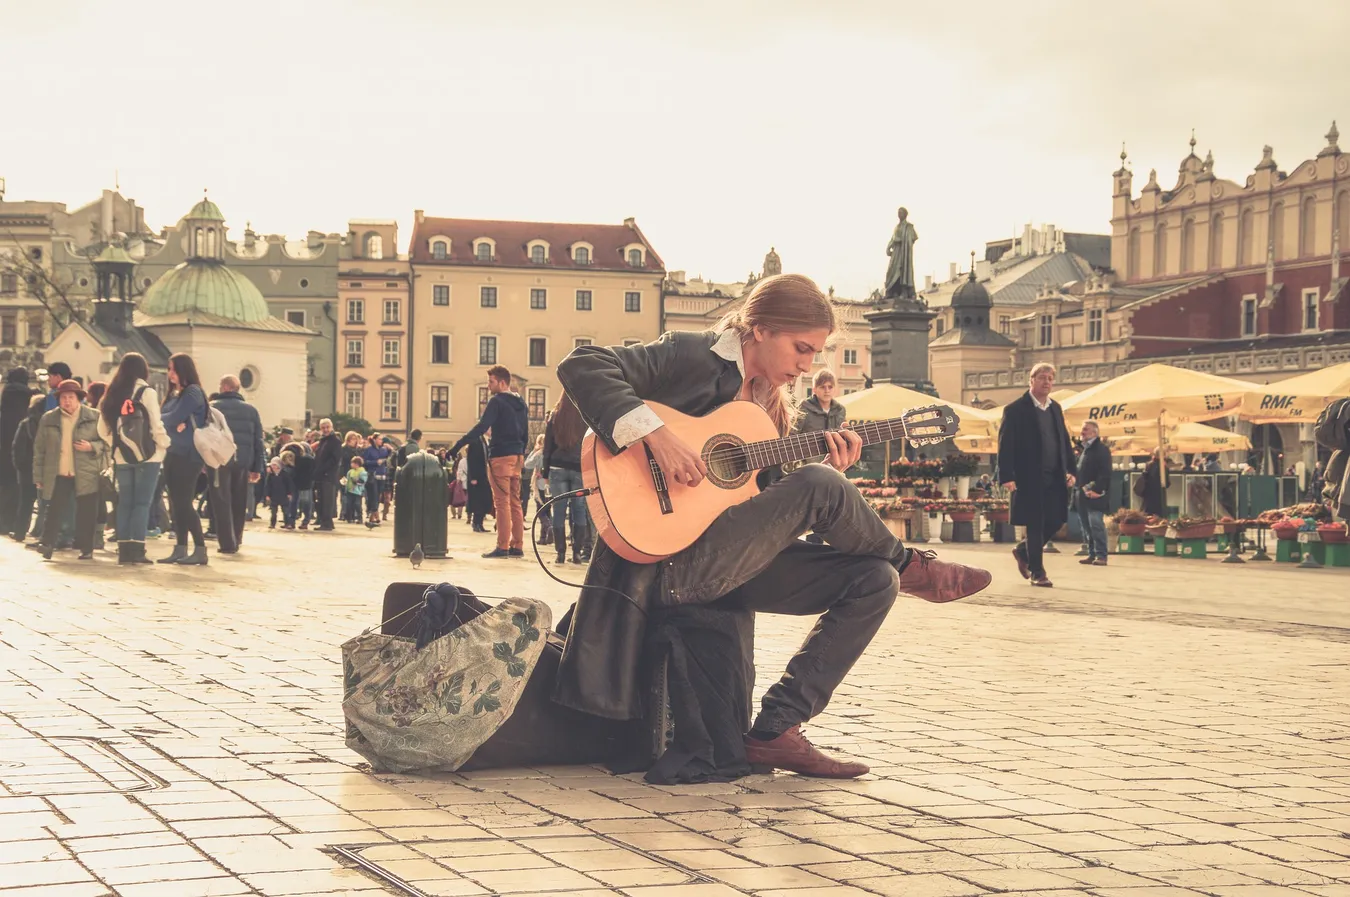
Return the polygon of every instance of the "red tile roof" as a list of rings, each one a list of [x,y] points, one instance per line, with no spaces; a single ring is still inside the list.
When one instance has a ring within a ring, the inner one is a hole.
[[[578,224],[423,217],[415,222],[408,255],[413,263],[550,268],[568,268],[576,270],[611,270],[664,272],[664,263],[632,219],[620,225]],[[496,255],[492,262],[480,262],[475,259],[474,244],[480,237],[495,241]],[[531,263],[527,246],[533,240],[543,240],[549,244],[548,262],[542,265]],[[629,266],[622,248],[637,243],[645,248],[645,264],[639,268]],[[445,260],[432,259],[430,241],[438,235],[451,240],[450,253]],[[570,249],[576,243],[591,244],[591,265],[576,265]]]

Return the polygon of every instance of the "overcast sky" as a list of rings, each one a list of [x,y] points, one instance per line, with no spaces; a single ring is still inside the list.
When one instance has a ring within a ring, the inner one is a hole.
[[[916,273],[945,275],[949,263],[1029,222],[1107,233],[1112,173],[1124,140],[1140,188],[1152,167],[1169,187],[1195,127],[1200,155],[1213,149],[1218,176],[1243,182],[1269,142],[1285,171],[1319,151],[1332,118],[1339,118],[1350,150],[1350,78],[1345,75],[1344,38],[1350,31],[1347,0],[1192,0],[1188,3],[1087,0],[909,3],[892,0],[598,0],[483,2],[237,2],[230,4],[0,0],[0,83],[7,84],[8,112],[0,126],[0,173],[8,182],[7,198],[87,203],[119,173],[122,192],[140,201],[154,229],[180,218],[208,186],[238,239],[247,219],[261,232],[345,231],[348,218],[397,218],[405,251],[414,208],[438,216],[610,222],[634,216],[669,267],[720,280],[739,279],[775,245],[785,264],[848,296],[863,296],[882,283],[896,206],[906,205],[919,234]]]

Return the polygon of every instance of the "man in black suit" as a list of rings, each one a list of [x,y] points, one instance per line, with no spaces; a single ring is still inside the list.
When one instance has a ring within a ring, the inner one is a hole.
[[[1031,368],[1029,392],[1005,407],[999,437],[998,467],[1000,483],[1011,492],[1011,523],[1026,527],[1026,536],[1013,551],[1020,573],[1035,586],[1048,587],[1053,585],[1046,575],[1043,562],[1044,543],[1067,522],[1069,490],[1075,483],[1073,450],[1060,406],[1050,396],[1055,380],[1055,367],[1047,363],[1039,363]]]
[[[1095,421],[1086,421],[1081,429],[1082,449],[1079,457],[1076,477],[1078,484],[1077,505],[1084,543],[1090,553],[1079,562],[1084,565],[1107,566],[1107,542],[1104,513],[1108,508],[1108,492],[1111,474],[1111,451],[1101,440],[1098,425]]]

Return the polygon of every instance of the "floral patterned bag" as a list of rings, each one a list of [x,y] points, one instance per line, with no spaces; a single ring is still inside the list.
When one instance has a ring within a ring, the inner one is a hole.
[[[377,772],[456,771],[511,716],[544,647],[543,632],[551,625],[551,611],[542,601],[510,597],[419,650],[411,638],[366,632],[342,645],[344,669],[344,710],[347,746],[368,760]]]

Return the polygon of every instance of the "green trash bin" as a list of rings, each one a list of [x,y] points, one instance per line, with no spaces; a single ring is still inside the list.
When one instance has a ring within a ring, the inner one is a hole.
[[[394,500],[394,554],[399,557],[408,557],[417,544],[421,543],[423,554],[429,558],[444,558],[447,554],[447,528],[448,490],[445,472],[435,455],[425,452],[411,454],[396,474]]]

